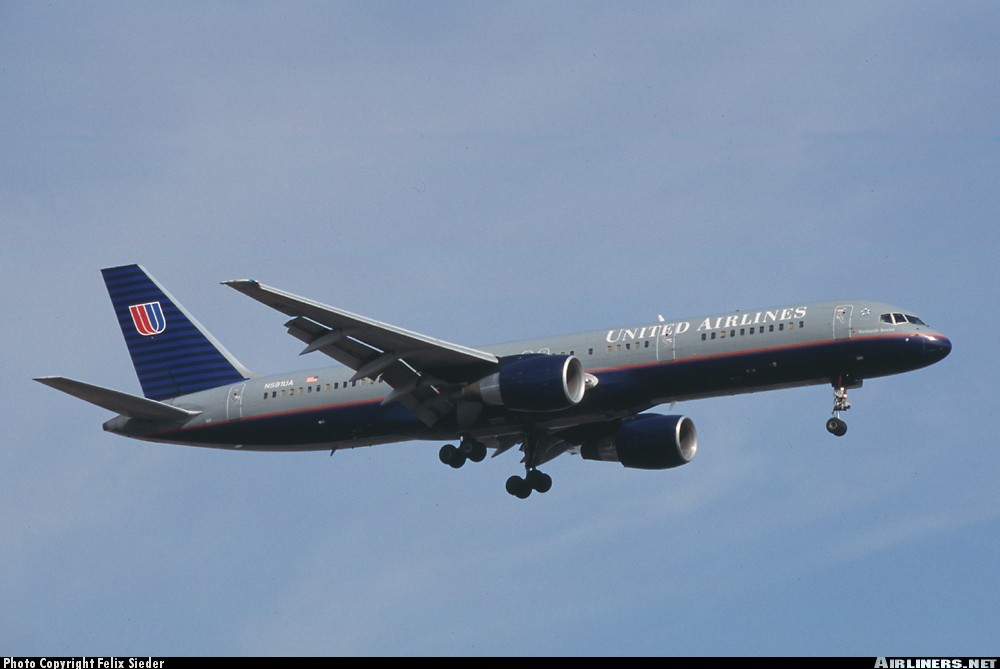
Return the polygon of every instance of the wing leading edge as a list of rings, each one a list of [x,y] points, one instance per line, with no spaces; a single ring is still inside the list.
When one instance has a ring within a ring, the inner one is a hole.
[[[498,364],[498,358],[491,353],[440,340],[319,303],[251,280],[231,280],[222,283],[292,318],[285,324],[290,334],[308,344],[301,354],[320,351],[355,371],[352,380],[381,378],[393,389],[383,403],[398,401],[415,413],[426,425],[433,425],[442,417],[459,407],[447,389],[477,380],[494,370]]]

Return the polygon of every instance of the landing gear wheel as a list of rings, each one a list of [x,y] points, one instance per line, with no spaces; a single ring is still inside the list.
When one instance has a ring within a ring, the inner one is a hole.
[[[451,444],[447,444],[442,446],[439,452],[439,459],[444,464],[449,465],[457,452],[457,448]]]
[[[452,444],[447,444],[442,446],[439,452],[439,458],[443,464],[447,464],[453,468],[457,469],[463,466],[466,461],[466,454]]]
[[[826,429],[832,434],[839,437],[844,436],[847,430],[847,424],[839,418],[833,417],[826,422]]]
[[[530,495],[532,488],[525,479],[517,475],[513,475],[507,479],[506,485],[506,489],[508,493],[520,499],[525,499]]]
[[[552,483],[552,478],[548,475],[538,470],[531,470],[526,477],[527,484],[536,491],[540,493],[546,493],[551,489]]]
[[[461,451],[465,453],[468,460],[478,463],[484,460],[487,454],[487,449],[485,445],[477,440],[469,438],[467,438],[462,441]]]

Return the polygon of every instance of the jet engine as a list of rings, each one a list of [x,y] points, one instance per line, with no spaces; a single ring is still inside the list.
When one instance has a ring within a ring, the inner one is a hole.
[[[587,380],[581,360],[573,355],[526,354],[501,358],[498,371],[466,387],[463,391],[463,396],[480,398],[485,404],[505,407],[512,410],[545,412],[562,410],[577,405],[584,397]]]
[[[692,460],[697,450],[697,435],[694,422],[686,416],[671,416],[652,414],[643,414],[624,420],[610,437],[582,444],[580,455],[585,459],[619,462],[627,468],[648,469],[667,469],[686,464]]]

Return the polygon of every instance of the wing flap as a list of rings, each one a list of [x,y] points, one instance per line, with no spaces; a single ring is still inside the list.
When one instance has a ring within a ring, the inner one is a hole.
[[[184,421],[196,416],[201,412],[187,410],[161,402],[59,376],[38,377],[34,380],[78,398],[111,411],[134,418],[156,421]]]

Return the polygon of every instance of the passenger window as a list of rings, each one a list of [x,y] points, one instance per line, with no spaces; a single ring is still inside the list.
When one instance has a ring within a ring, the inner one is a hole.
[[[773,324],[769,326],[769,332],[773,332],[774,330],[774,326]]]
[[[714,340],[716,339],[717,334],[716,332],[712,332],[711,335],[711,339]]]
[[[704,342],[707,338],[707,334],[706,333],[702,333],[701,338]]]
[[[593,348],[589,348],[588,351],[588,355],[593,355]]]
[[[733,328],[730,332],[730,337],[735,337],[736,335],[736,330],[734,329]]]
[[[744,336],[746,333],[745,328],[741,328],[740,331],[740,336]]]
[[[720,332],[720,338],[725,338],[726,336],[726,330],[725,332],[724,330]]]
[[[755,328],[753,327],[751,327],[749,332],[750,334],[751,335],[755,334]]]

